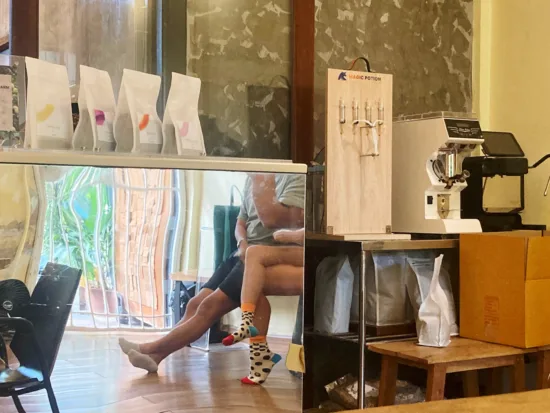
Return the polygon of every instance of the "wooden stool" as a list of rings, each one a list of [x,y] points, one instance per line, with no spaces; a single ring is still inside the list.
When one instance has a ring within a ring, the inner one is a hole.
[[[370,344],[368,349],[382,355],[382,367],[378,401],[378,406],[394,405],[395,399],[398,364],[406,365],[426,370],[428,374],[426,392],[426,401],[444,400],[446,373],[463,372],[465,397],[475,397],[479,395],[479,390],[477,370],[508,366],[511,366],[513,389],[516,393],[525,390],[525,371],[524,360],[525,350],[456,337],[452,339],[451,344],[445,348],[435,348],[418,346],[414,340]]]
[[[541,347],[536,349],[537,364],[537,375],[536,386],[537,390],[550,388],[550,345],[545,347]]]

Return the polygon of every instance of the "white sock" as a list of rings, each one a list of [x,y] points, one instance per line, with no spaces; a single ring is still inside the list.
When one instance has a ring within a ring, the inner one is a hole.
[[[156,373],[158,370],[158,364],[149,356],[138,352],[134,350],[130,350],[128,354],[129,361],[134,367],[143,369],[151,373]]]
[[[124,354],[128,355],[131,350],[135,350],[136,352],[140,352],[139,344],[131,342],[123,338],[119,338],[119,345]]]

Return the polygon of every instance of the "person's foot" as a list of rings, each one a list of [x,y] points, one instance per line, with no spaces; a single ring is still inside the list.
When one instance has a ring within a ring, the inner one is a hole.
[[[243,311],[242,316],[242,322],[238,330],[228,336],[222,340],[223,345],[228,346],[238,343],[246,339],[251,338],[258,336],[259,332],[257,328],[253,325],[252,321],[254,317],[254,312],[248,311]]]
[[[266,381],[273,368],[283,358],[278,354],[272,353],[269,349],[268,345],[264,337],[264,341],[252,342],[250,345],[250,375],[241,379],[241,384],[252,385],[261,385]]]
[[[158,370],[158,363],[150,356],[139,352],[135,350],[130,350],[128,353],[128,357],[130,362],[134,367],[143,369],[151,373],[156,373]]]
[[[131,342],[123,338],[119,338],[119,345],[124,354],[128,355],[131,350],[135,350],[136,352],[140,352],[140,348],[139,344]]]

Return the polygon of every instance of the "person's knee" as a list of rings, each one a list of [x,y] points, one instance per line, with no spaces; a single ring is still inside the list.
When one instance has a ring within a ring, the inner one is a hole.
[[[195,314],[196,312],[203,300],[203,298],[199,296],[195,296],[190,299],[188,303],[186,308],[186,312],[188,312],[191,314]]]
[[[248,260],[252,260],[255,262],[262,263],[264,258],[268,255],[269,247],[260,245],[255,245],[247,248],[246,255],[247,262]]]
[[[196,311],[196,316],[203,318],[212,322],[216,321],[220,317],[224,315],[229,310],[228,308],[231,303],[228,297],[221,293],[216,292],[209,296],[201,302]]]

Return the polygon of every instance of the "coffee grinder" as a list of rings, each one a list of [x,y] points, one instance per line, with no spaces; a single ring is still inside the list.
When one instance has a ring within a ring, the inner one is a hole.
[[[461,193],[467,186],[466,180],[469,176],[468,170],[463,169],[463,163],[483,141],[479,121],[470,115],[445,112],[439,112],[403,118],[394,122],[393,168],[392,224],[394,232],[417,234],[453,234],[481,232],[481,226],[478,219],[465,219],[461,214]]]

